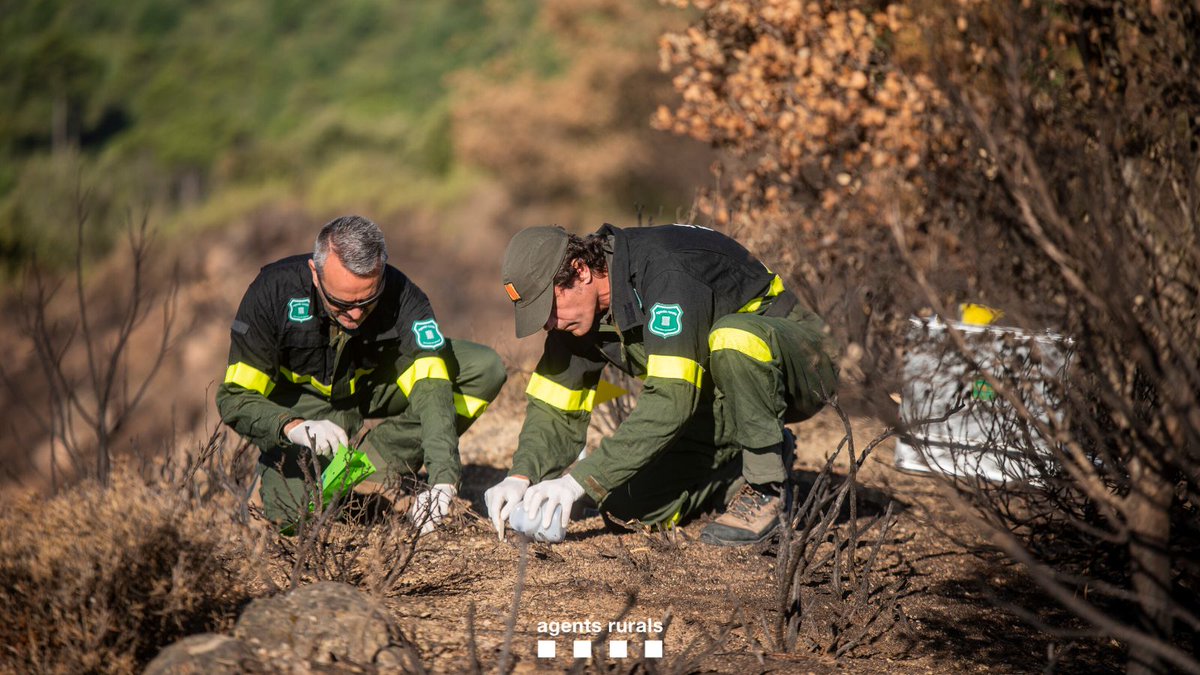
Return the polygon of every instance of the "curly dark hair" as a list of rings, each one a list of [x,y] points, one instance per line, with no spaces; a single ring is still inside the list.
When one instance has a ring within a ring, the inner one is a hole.
[[[578,275],[572,263],[576,260],[581,260],[594,271],[603,275],[607,275],[607,264],[604,246],[604,237],[597,234],[591,234],[581,238],[576,235],[570,234],[566,251],[562,262],[553,279],[554,286],[565,288],[569,288],[573,286]]]

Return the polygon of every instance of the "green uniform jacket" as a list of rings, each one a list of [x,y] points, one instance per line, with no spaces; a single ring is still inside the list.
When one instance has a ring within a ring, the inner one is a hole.
[[[385,268],[385,290],[361,328],[349,334],[327,313],[315,287],[307,263],[311,255],[288,257],[264,267],[244,295],[232,325],[229,364],[223,384],[217,389],[216,400],[222,420],[262,449],[289,445],[281,430],[290,420],[301,417],[286,405],[302,392],[328,399],[334,407],[356,407],[360,385],[383,378],[399,387],[421,420],[423,453],[431,482],[457,483],[459,473],[454,401],[443,350],[447,348],[426,295],[400,271],[390,265]]]
[[[602,369],[609,363],[645,381],[636,409],[612,436],[603,440],[595,452],[579,462],[570,473],[596,501],[602,501],[612,489],[626,481],[672,443],[695,412],[706,380],[710,330],[719,317],[738,312],[784,314],[795,304],[795,296],[785,291],[781,280],[732,239],[709,229],[686,224],[624,230],[606,224],[598,233],[610,237],[612,252],[609,274],[611,286],[610,314],[587,335],[580,337],[552,330],[527,390],[527,412],[511,474],[526,476],[536,482],[562,471],[574,459],[583,445]]]

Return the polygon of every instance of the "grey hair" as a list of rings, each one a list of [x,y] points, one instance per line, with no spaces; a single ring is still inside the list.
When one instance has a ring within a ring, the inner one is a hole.
[[[352,273],[362,277],[371,276],[379,272],[387,260],[387,250],[384,236],[378,225],[366,218],[355,215],[351,215],[338,218],[324,225],[317,236],[314,247],[313,260],[318,273],[323,273],[325,263],[331,248],[344,266]]]

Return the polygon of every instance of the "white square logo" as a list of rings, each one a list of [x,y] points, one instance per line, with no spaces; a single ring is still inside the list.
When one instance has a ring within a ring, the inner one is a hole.
[[[663,644],[662,640],[646,640],[644,644],[644,654],[645,658],[662,658],[663,654]]]
[[[575,640],[573,644],[573,658],[587,658],[591,657],[591,653],[592,645],[591,641],[583,640]]]
[[[556,643],[552,640],[537,640],[537,658],[554,658],[556,655]]]
[[[613,640],[609,642],[609,656],[612,658],[627,658],[628,654],[628,642],[625,640]]]

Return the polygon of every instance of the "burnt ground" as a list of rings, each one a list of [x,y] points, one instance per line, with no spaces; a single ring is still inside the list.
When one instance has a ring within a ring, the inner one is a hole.
[[[823,592],[821,579],[805,590],[821,601],[807,607],[796,650],[784,654],[762,634],[780,614],[775,592],[778,542],[745,549],[714,549],[696,541],[707,518],[683,524],[672,538],[659,533],[611,532],[597,516],[573,522],[565,544],[531,548],[510,648],[516,671],[557,671],[572,665],[571,640],[596,637],[595,633],[558,635],[556,659],[536,658],[540,622],[606,623],[620,615],[630,592],[637,596],[624,619],[649,623],[670,618],[658,671],[933,673],[994,672],[1117,672],[1122,653],[1112,642],[1086,638],[1057,638],[1024,618],[1086,636],[1089,630],[1046,601],[1023,571],[994,554],[933,478],[894,471],[889,445],[878,447],[859,475],[858,526],[864,527],[891,503],[898,519],[881,544],[872,577],[875,587],[898,587],[898,611],[886,617],[895,621],[837,659],[823,650],[839,638],[830,631],[845,596]],[[256,217],[227,238],[197,237],[185,264],[179,315],[200,318],[180,328],[183,334],[158,377],[174,395],[149,398],[125,433],[146,449],[187,446],[186,437],[205,438],[215,419],[211,389],[224,371],[228,318],[260,263],[307,247],[313,219],[302,214],[270,212]],[[421,540],[414,558],[386,603],[430,670],[454,673],[470,666],[472,631],[484,669],[494,669],[504,648],[522,552],[513,540],[499,542],[485,519],[468,511],[458,524]],[[453,336],[489,343],[499,351],[513,374],[501,397],[462,440],[465,468],[463,498],[481,515],[483,490],[501,478],[514,449],[522,414],[522,374],[535,362],[538,345],[515,341],[507,328],[511,315],[505,303],[473,301],[496,293],[498,235],[472,237],[469,246],[437,246],[432,223],[423,229],[408,223],[400,234],[414,245],[396,253],[402,269],[415,268]],[[20,479],[0,486],[0,493],[44,488],[50,440],[8,433],[0,451],[7,471]],[[795,428],[799,440],[797,468],[811,480],[845,433],[835,414],[823,414]],[[3,390],[4,406],[25,415],[24,403],[42,401],[36,362],[29,358],[5,365],[15,381],[33,383],[34,389]],[[628,636],[630,659],[608,662],[623,671],[637,666],[645,633],[636,629]],[[867,418],[854,418],[858,446],[878,432],[878,425]],[[841,627],[854,630],[885,597],[880,593]],[[31,352],[18,335],[4,334],[1,340],[13,355]],[[158,337],[150,330],[135,335],[135,352],[152,350]],[[463,209],[478,219],[477,203]],[[490,267],[467,263],[487,259]]]
[[[936,479],[897,472],[891,465],[890,446],[878,447],[860,474],[857,515],[862,528],[892,504],[898,519],[882,542],[870,575],[878,588],[903,581],[894,621],[870,630],[870,636],[839,659],[821,651],[832,642],[830,613],[839,611],[837,596],[825,595],[809,607],[796,650],[784,654],[763,637],[763,627],[772,625],[781,605],[774,599],[778,541],[747,548],[714,548],[698,541],[699,532],[711,516],[683,524],[673,535],[610,530],[598,515],[571,523],[567,542],[553,546],[533,544],[526,550],[526,570],[510,647],[518,672],[555,672],[578,663],[570,656],[574,639],[597,639],[592,621],[604,626],[623,615],[630,658],[577,662],[590,670],[611,667],[623,673],[639,664],[646,625],[669,617],[661,659],[652,662],[661,671],[725,672],[1000,673],[1117,673],[1122,656],[1114,644],[1091,639],[1055,639],[1026,619],[1086,634],[1086,627],[1047,602],[1021,570],[994,554],[952,506]],[[472,632],[478,657],[486,669],[500,660],[519,576],[521,547],[511,534],[501,543],[483,516],[482,491],[505,475],[502,469],[470,464],[466,471],[463,494],[473,507],[453,527],[424,538],[399,587],[387,602],[405,633],[417,644],[423,662],[434,671],[451,672],[470,668]],[[814,476],[844,434],[840,421],[829,413],[799,426],[798,468],[803,476]],[[472,442],[497,443],[501,434],[490,428],[464,438],[464,455],[470,460]],[[854,421],[856,437],[874,437],[879,427],[866,419]],[[555,640],[557,658],[537,658],[537,640]],[[551,623],[574,624],[585,632],[550,635]],[[594,650],[606,658],[607,643],[599,642]],[[515,424],[512,416],[500,416],[499,424]],[[856,616],[864,618],[879,595]],[[632,594],[633,604],[621,615]]]

